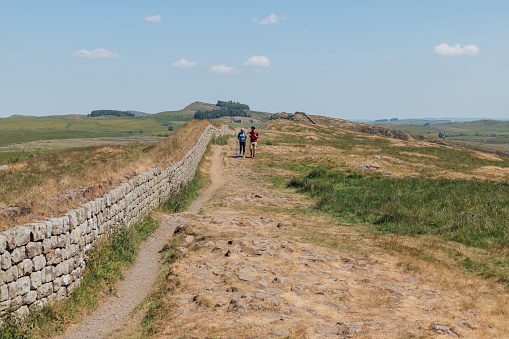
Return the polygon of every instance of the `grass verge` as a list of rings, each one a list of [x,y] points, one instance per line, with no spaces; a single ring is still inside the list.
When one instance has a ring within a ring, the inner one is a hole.
[[[63,333],[66,325],[80,321],[85,313],[89,313],[98,307],[99,301],[102,297],[115,293],[115,283],[122,278],[125,271],[135,261],[140,243],[148,238],[159,226],[159,222],[151,217],[147,217],[131,227],[121,230],[95,246],[89,253],[89,257],[81,286],[75,290],[70,298],[55,303],[31,314],[23,321],[19,321],[9,313],[3,317],[3,323],[0,327],[0,339],[23,338],[48,338]]]

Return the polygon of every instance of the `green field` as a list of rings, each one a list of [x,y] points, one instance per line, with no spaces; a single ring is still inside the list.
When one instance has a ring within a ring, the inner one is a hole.
[[[483,120],[464,122],[452,122],[417,120],[403,120],[389,123],[387,122],[376,124],[411,133],[418,133],[438,137],[440,133],[444,134],[446,139],[455,140],[481,145],[509,149],[509,121]]]

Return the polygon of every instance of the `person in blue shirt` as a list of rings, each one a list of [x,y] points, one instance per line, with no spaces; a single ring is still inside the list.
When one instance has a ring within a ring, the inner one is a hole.
[[[238,141],[240,150],[239,155],[239,156],[243,156],[245,159],[245,154],[246,140],[247,136],[243,128],[240,132],[238,135]]]

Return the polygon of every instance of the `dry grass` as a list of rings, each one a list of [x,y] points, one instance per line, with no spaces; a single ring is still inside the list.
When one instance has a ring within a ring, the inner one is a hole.
[[[15,165],[7,171],[0,172],[0,207],[17,206],[24,206],[25,213],[0,214],[0,230],[5,230],[15,225],[62,214],[82,203],[100,196],[113,188],[138,174],[156,166],[166,168],[180,159],[196,142],[210,122],[201,120],[191,122],[187,125],[178,129],[167,138],[157,144],[142,143],[119,146],[100,146],[71,150],[28,159]]]

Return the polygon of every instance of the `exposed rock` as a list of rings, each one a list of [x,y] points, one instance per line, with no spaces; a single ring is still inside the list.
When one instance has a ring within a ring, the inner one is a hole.
[[[431,324],[430,327],[433,330],[439,334],[455,337],[459,337],[459,336],[450,326],[446,325],[435,324]]]

